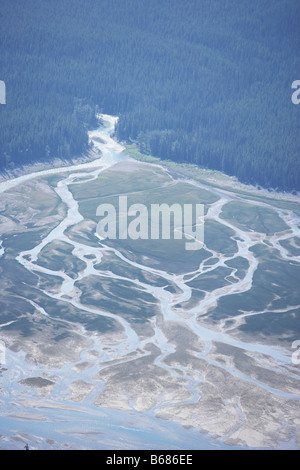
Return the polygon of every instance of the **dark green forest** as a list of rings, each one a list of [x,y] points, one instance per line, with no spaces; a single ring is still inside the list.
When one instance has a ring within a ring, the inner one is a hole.
[[[36,161],[50,160],[55,157],[70,158],[86,152],[88,145],[87,130],[96,125],[95,114],[96,110],[120,116],[115,133],[120,140],[135,141],[143,152],[180,162],[189,162],[237,176],[243,182],[289,191],[300,190],[300,166],[299,143],[300,106],[292,103],[292,82],[300,78],[300,0],[25,0],[0,0],[0,79],[6,83],[6,104],[0,106],[0,170],[11,169]]]

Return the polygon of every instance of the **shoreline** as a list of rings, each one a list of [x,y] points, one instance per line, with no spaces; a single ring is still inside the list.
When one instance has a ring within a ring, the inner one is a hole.
[[[169,171],[187,179],[192,179],[208,186],[229,192],[231,191],[247,197],[266,198],[275,201],[282,201],[300,204],[300,191],[278,191],[272,188],[266,188],[259,185],[253,185],[244,183],[238,180],[235,176],[229,175],[220,171],[201,167],[193,164],[168,160],[163,160],[157,157],[141,153],[137,148],[135,144],[119,141],[112,135],[113,140],[119,145],[123,147],[122,153],[129,156],[138,163],[147,164],[164,167]],[[26,176],[35,175],[32,177],[38,177],[40,173],[47,171],[55,172],[72,171],[72,167],[84,164],[90,164],[102,158],[102,153],[97,145],[93,144],[84,154],[68,159],[55,158],[49,162],[40,161],[10,170],[0,172],[0,185]],[[103,126],[103,125],[88,131],[91,140],[91,134]]]
[[[284,419],[288,426],[288,418],[295,409],[286,400],[294,399],[290,392],[296,388],[293,378],[285,368],[284,375],[269,375],[286,365],[290,357],[267,344],[258,347],[256,342],[231,337],[224,322],[219,332],[197,322],[197,308],[203,313],[221,297],[249,290],[257,263],[249,249],[263,239],[245,227],[240,229],[220,220],[219,215],[223,206],[231,197],[211,201],[209,217],[231,227],[239,242],[235,255],[249,260],[247,272],[237,283],[205,290],[206,298],[187,308],[185,317],[175,307],[187,299],[186,293],[193,293],[186,280],[171,276],[164,266],[159,271],[140,260],[132,261],[115,248],[108,249],[117,257],[110,264],[111,271],[106,271],[105,258],[103,267],[98,272],[94,269],[106,251],[86,244],[86,239],[64,237],[65,230],[81,221],[76,197],[68,188],[76,180],[86,183],[95,179],[105,170],[118,170],[110,184],[116,193],[125,175],[115,163],[126,162],[133,169],[147,164],[128,157],[125,148],[109,136],[115,118],[108,119],[109,126],[94,132],[102,135],[103,139],[93,149],[98,151],[96,160],[78,166],[54,168],[30,174],[0,185],[0,193],[27,181],[30,192],[23,188],[17,196],[13,193],[7,195],[15,205],[20,201],[26,215],[24,228],[18,227],[18,232],[27,232],[37,220],[49,224],[49,216],[57,206],[56,199],[49,196],[47,182],[36,181],[44,175],[66,173],[55,191],[68,210],[42,241],[38,236],[33,248],[14,241],[15,257],[28,271],[48,275],[49,285],[39,285],[39,296],[28,303],[37,310],[33,321],[44,322],[46,317],[56,326],[45,330],[44,337],[35,328],[37,341],[29,339],[30,356],[26,357],[25,341],[18,337],[11,353],[7,352],[8,370],[8,383],[17,382],[16,386],[7,396],[4,403],[15,416],[15,397],[19,394],[24,399],[29,395],[39,402],[41,398],[60,403],[62,399],[83,410],[110,409],[109,418],[115,410],[124,412],[126,426],[132,421],[127,417],[136,411],[138,418],[145,417],[152,426],[155,417],[168,422],[164,429],[173,429],[175,423],[217,437],[233,445],[261,443],[265,446],[274,445],[277,434],[284,440],[288,433],[276,423]],[[88,315],[99,315],[97,284],[90,286],[89,275],[101,276],[100,282],[109,301],[114,294],[111,282],[130,281],[130,296],[120,295],[121,300],[131,299],[142,287],[155,298],[160,307],[160,312],[148,331],[141,335],[125,316],[127,310],[115,313],[100,311],[100,315],[119,321],[126,335],[118,341],[112,341],[112,332],[109,332],[109,343],[92,334],[81,325],[79,329],[69,326],[69,318],[77,325],[82,323],[71,309],[76,308]],[[63,249],[63,268],[58,264],[52,268],[44,265],[45,253],[37,260],[44,247],[56,241],[67,242],[73,246],[72,252]],[[45,295],[54,300],[67,302],[71,310],[66,312],[65,325],[57,323],[58,318],[43,299]],[[165,291],[150,278],[135,277],[136,269],[145,274],[159,274],[167,285],[174,281],[179,290]],[[261,419],[253,399],[273,406],[271,415]],[[181,165],[166,166],[162,163],[152,165],[170,174],[180,170]],[[226,252],[212,246],[210,253],[221,262]],[[127,262],[125,275],[113,269],[115,263],[119,270],[120,260]],[[75,277],[67,266],[71,259],[76,260]],[[184,270],[185,276],[203,273],[200,264],[197,271]],[[37,194],[30,191],[39,184],[38,208],[34,203]],[[209,182],[211,192],[231,194],[227,189],[214,190]],[[89,294],[89,289],[95,289],[95,294],[80,301],[80,296]],[[44,347],[45,339],[56,345],[55,349]],[[67,325],[70,337],[59,337]],[[55,277],[57,273],[62,280],[57,291]],[[77,416],[69,416],[68,420],[77,426]],[[276,249],[281,239],[279,234],[273,241]],[[43,409],[48,427],[51,415]],[[4,297],[10,301],[11,294],[3,288]],[[16,282],[4,274],[4,279],[17,286]],[[291,230],[298,235],[298,228],[291,223]],[[74,289],[78,280],[82,284],[78,292]],[[188,437],[179,427],[178,436]],[[260,374],[266,371],[268,375],[264,381]],[[235,394],[243,395],[243,402],[239,401]],[[20,402],[26,414],[29,407]],[[184,174],[184,182],[193,180]],[[60,366],[62,354],[66,365]],[[235,363],[239,354],[242,363]],[[157,186],[157,176],[151,179]],[[205,174],[200,168],[197,176]],[[15,213],[22,213],[18,205]],[[39,210],[29,212],[31,206]],[[30,298],[31,288],[25,295]],[[82,173],[75,174],[79,166]],[[117,418],[118,433],[121,427]],[[252,423],[258,424],[254,430]],[[42,203],[47,200],[46,208]],[[45,364],[47,358],[52,361]]]
[[[223,190],[227,192],[232,192],[240,194],[242,196],[250,197],[265,198],[277,201],[291,202],[300,204],[300,191],[280,191],[273,188],[267,188],[257,184],[256,186],[239,181],[237,177],[233,175],[229,175],[220,171],[202,167],[191,163],[177,162],[170,160],[163,160],[157,157],[141,153],[137,148],[136,144],[120,142],[125,146],[124,152],[137,161],[141,163],[157,166],[161,166],[167,169],[170,173],[174,172],[175,175],[186,178],[188,180],[192,179],[198,182],[219,190]]]
[[[35,173],[51,170],[61,170],[66,169],[67,172],[70,167],[86,163],[90,163],[102,157],[95,149],[92,148],[85,154],[80,155],[68,160],[66,159],[55,158],[48,163],[46,162],[37,162],[30,164],[24,165],[23,167],[17,168],[13,170],[8,170],[0,173],[0,184],[5,183],[12,180]]]

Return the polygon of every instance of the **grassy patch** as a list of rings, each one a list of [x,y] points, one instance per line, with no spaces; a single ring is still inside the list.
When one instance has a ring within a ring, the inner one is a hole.
[[[240,279],[244,277],[249,266],[249,263],[247,259],[243,257],[239,256],[225,262],[226,265],[236,270],[234,274]]]
[[[38,264],[51,270],[56,271],[63,271],[72,278],[75,279],[80,271],[84,270],[86,266],[84,262],[72,255],[73,246],[67,243],[59,241],[54,241],[44,247],[41,251],[38,258]]]
[[[105,241],[105,245],[111,246],[117,249],[129,259],[140,264],[172,273],[178,274],[193,271],[199,268],[200,263],[205,259],[210,256],[210,253],[204,249],[193,251],[187,251],[185,248],[185,240],[129,240],[109,240]]]
[[[213,250],[218,253],[222,254],[229,257],[234,255],[238,250],[236,241],[232,239],[235,235],[234,231],[227,227],[213,220],[207,219],[209,220],[205,220],[204,227],[204,234],[205,246],[209,249]]]
[[[232,283],[225,278],[231,275],[232,269],[221,266],[211,271],[202,273],[202,274],[192,281],[188,283],[190,287],[199,289],[205,291],[212,291],[219,288]]]
[[[291,256],[300,256],[300,237],[292,237],[294,238],[289,238],[281,241],[279,242],[281,246],[288,250]]]
[[[253,230],[257,232],[264,233],[267,235],[271,235],[277,232],[283,231],[288,229],[288,227],[283,220],[279,217],[277,213],[271,209],[245,203],[238,201],[232,201],[223,206],[223,208],[220,217],[226,220],[244,230]]]
[[[87,199],[91,200],[95,198],[101,198],[114,195],[125,194],[132,192],[136,192],[148,190],[154,188],[159,187],[170,181],[170,178],[161,170],[157,168],[148,168],[137,171],[127,171],[107,170],[100,174],[98,178],[92,181],[86,183],[70,185],[70,189],[74,197],[77,201],[81,201]]]
[[[157,310],[156,300],[151,295],[139,288],[138,288],[128,281],[109,279],[102,277],[94,276],[90,276],[75,284],[82,291],[81,300],[81,304],[89,305],[125,317],[128,321],[132,321],[142,323],[156,314]]]
[[[209,319],[214,322],[224,318],[235,316],[247,311],[260,312],[266,309],[280,309],[284,310],[292,306],[298,306],[300,303],[300,292],[299,288],[300,282],[300,266],[295,263],[288,263],[276,255],[276,251],[260,245],[250,248],[255,254],[259,261],[258,267],[254,274],[252,288],[246,292],[232,295],[225,296],[219,299],[218,306],[208,314]],[[282,326],[284,330],[284,324]]]
[[[136,279],[141,282],[152,286],[159,287],[163,287],[169,284],[167,282],[164,278],[142,270],[130,265],[119,258],[113,253],[109,253],[104,255],[102,259],[100,264],[94,265],[95,269],[99,269],[99,272],[104,271],[108,271],[122,277],[128,277],[131,279]]]
[[[290,348],[292,343],[292,342],[300,338],[300,308],[287,312],[267,312],[262,315],[258,315],[247,317],[245,319],[245,323],[238,328],[239,331],[247,335],[254,336],[262,342],[269,338],[276,337],[279,343],[285,342]]]
[[[157,163],[157,164],[161,163],[161,160],[157,157],[140,152],[136,144],[132,143],[131,144],[127,143],[124,144],[124,145],[126,149],[124,153],[125,153],[131,157],[139,161],[151,163]]]

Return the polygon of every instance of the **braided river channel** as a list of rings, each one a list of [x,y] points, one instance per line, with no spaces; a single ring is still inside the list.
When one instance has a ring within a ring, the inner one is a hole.
[[[138,161],[125,153],[124,147],[112,137],[117,117],[102,115],[103,124],[88,134],[97,158],[88,162],[26,174],[0,183],[0,273],[2,302],[0,306],[0,343],[2,350],[0,376],[0,449],[23,449],[26,444],[32,449],[229,449],[270,448],[297,449],[300,444],[299,382],[300,370],[295,341],[300,338],[300,200],[295,195],[273,198],[261,193],[242,191],[184,174],[163,164]],[[96,207],[103,202],[115,203],[120,195],[126,194],[135,202],[156,201],[160,190],[172,199],[185,193],[184,203],[190,194],[205,205],[203,250],[178,254],[178,264],[174,246],[156,250],[153,240],[148,253],[133,241],[124,243],[102,239],[97,233]]]

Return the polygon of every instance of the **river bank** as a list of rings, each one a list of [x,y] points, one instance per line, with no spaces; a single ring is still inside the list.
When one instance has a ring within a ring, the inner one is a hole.
[[[22,299],[22,311],[28,312],[27,318],[15,316],[9,325],[3,321],[0,332],[8,343],[7,369],[2,372],[4,392],[1,397],[2,435],[7,436],[19,425],[23,433],[31,409],[36,417],[34,426],[38,433],[40,422],[55,427],[55,440],[66,428],[73,437],[80,434],[80,412],[86,415],[89,440],[94,430],[95,446],[109,445],[101,434],[113,420],[117,439],[126,427],[123,447],[132,448],[132,416],[140,417],[134,423],[135,432],[145,436],[138,442],[145,448],[148,444],[143,423],[146,418],[154,431],[163,423],[164,432],[176,432],[176,437],[164,441],[169,448],[181,441],[182,448],[194,448],[194,432],[198,434],[198,448],[210,447],[211,437],[201,442],[199,435],[213,436],[220,447],[289,447],[299,419],[296,412],[299,401],[297,369],[291,365],[290,351],[278,343],[278,335],[272,340],[243,335],[232,327],[244,324],[250,315],[261,317],[271,312],[271,301],[267,298],[261,311],[248,303],[235,319],[232,306],[228,317],[213,319],[214,311],[223,298],[240,299],[256,286],[255,276],[265,261],[256,251],[269,249],[274,261],[285,269],[300,262],[299,256],[288,252],[279,242],[299,238],[299,217],[277,207],[270,216],[268,203],[256,200],[245,218],[240,194],[187,177],[180,177],[160,164],[138,163],[123,153],[124,147],[111,137],[116,117],[106,116],[106,126],[89,134],[102,158],[69,167],[41,170],[0,184],[4,206],[2,217],[9,221],[0,240],[3,284],[1,295],[5,303]],[[191,262],[177,266],[172,260],[179,260],[179,250],[152,244],[137,249],[138,245],[111,245],[97,239],[95,212],[99,200],[125,193],[152,200],[155,190],[162,197],[168,193],[174,200],[187,192],[192,199],[207,197],[207,233],[205,251],[196,264]],[[4,200],[9,194],[4,191],[14,188],[16,192],[10,195],[14,211],[13,223]],[[292,311],[287,294],[280,299],[288,304],[277,309],[281,313]],[[103,410],[105,422],[94,426],[92,417],[94,410],[99,418]],[[272,283],[275,268],[270,264],[271,281],[268,289],[281,282],[278,278]],[[231,203],[238,204],[240,224],[231,208]],[[125,425],[112,415],[120,416],[119,412],[125,412]],[[240,260],[247,262],[243,272],[238,275]],[[99,327],[94,330],[86,322],[88,318]],[[45,229],[40,235],[34,231],[44,223]],[[23,334],[29,320],[31,336]],[[40,186],[33,188],[31,181],[35,177]],[[141,316],[150,309],[150,319]],[[21,211],[24,225],[18,224]],[[230,263],[239,261],[238,265],[229,268]],[[65,417],[67,425],[59,426]],[[47,176],[60,174],[53,180]],[[18,197],[23,205],[16,206]],[[16,334],[19,321],[20,337]],[[227,210],[227,218],[220,217]]]

